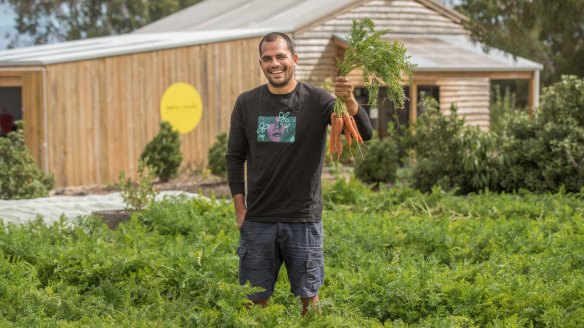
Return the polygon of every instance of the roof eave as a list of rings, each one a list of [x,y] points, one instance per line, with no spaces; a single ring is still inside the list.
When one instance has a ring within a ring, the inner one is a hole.
[[[432,9],[440,13],[449,18],[456,23],[461,24],[461,23],[469,21],[468,17],[454,10],[447,7],[441,3],[437,1],[433,0],[415,0],[421,3],[427,7]]]
[[[541,65],[537,67],[478,67],[457,67],[447,68],[449,67],[431,68],[432,67],[422,68],[417,67],[412,71],[421,73],[424,72],[430,72],[434,73],[439,72],[492,72],[523,72],[540,71],[544,68]]]

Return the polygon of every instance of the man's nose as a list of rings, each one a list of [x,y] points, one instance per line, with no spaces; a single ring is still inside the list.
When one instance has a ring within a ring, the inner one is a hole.
[[[280,61],[276,58],[274,58],[270,60],[269,65],[273,66],[277,66],[280,65]]]

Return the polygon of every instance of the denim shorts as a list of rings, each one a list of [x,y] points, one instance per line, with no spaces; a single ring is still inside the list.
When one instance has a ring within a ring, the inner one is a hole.
[[[250,300],[257,301],[269,298],[273,293],[281,265],[285,264],[291,288],[293,294],[302,298],[314,297],[318,294],[318,290],[322,285],[324,278],[323,236],[322,223],[277,223],[255,222],[245,220],[240,229],[240,242],[238,250],[239,260],[239,280],[242,285],[249,281],[253,287],[262,287],[264,291],[248,295]]]

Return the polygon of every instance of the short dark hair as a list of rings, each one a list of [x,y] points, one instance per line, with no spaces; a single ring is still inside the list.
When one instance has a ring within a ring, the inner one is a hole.
[[[291,54],[293,55],[295,54],[293,42],[289,36],[283,33],[279,32],[271,32],[263,37],[260,41],[259,46],[259,52],[261,57],[262,51],[262,46],[264,42],[273,42],[280,38],[284,39]]]

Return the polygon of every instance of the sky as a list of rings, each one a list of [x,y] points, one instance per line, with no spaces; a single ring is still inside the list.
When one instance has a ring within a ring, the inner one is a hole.
[[[16,33],[14,26],[14,20],[16,15],[11,8],[9,4],[0,2],[0,50],[6,49],[10,41],[6,36],[7,33]],[[451,7],[460,2],[462,0],[440,0],[445,4]]]
[[[15,15],[11,8],[8,4],[4,3],[0,3],[0,50],[4,49],[8,46],[9,40],[5,37],[8,32],[14,32],[14,19]]]

